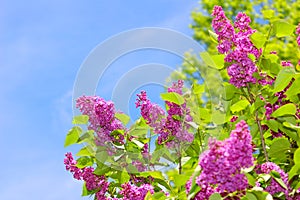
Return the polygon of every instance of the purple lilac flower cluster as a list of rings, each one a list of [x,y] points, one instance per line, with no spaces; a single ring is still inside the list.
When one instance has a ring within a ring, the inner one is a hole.
[[[170,147],[174,147],[176,141],[191,142],[193,141],[193,135],[186,130],[189,128],[189,125],[182,122],[191,122],[192,118],[190,115],[190,110],[186,107],[186,103],[180,105],[174,104],[176,103],[166,101],[168,108],[169,108],[166,115],[162,108],[157,105],[152,103],[148,98],[147,100],[147,95],[145,91],[143,91],[137,95],[138,97],[136,101],[136,107],[141,109],[141,114],[146,121],[149,126],[153,128],[155,133],[159,135],[158,140],[158,144],[162,144],[162,143],[166,142],[166,145]],[[180,80],[168,88],[168,92],[174,92],[182,95],[182,90],[184,82]],[[172,140],[173,136],[175,138]]]
[[[292,67],[293,66],[291,62],[292,61],[281,61],[281,66],[286,67]]]
[[[109,101],[105,101],[105,100],[99,97],[95,96],[83,96],[78,98],[76,102],[76,106],[84,115],[88,115],[90,124],[88,128],[91,130],[94,130],[97,135],[96,144],[99,145],[103,145],[107,142],[115,142],[124,143],[124,136],[120,133],[117,138],[110,134],[115,130],[125,129],[119,120],[115,118],[115,110],[113,102]]]
[[[76,166],[77,162],[73,159],[73,157],[71,153],[66,153],[65,156],[64,163],[67,171],[69,171],[73,173],[73,177],[78,180],[82,180],[86,182],[86,186],[87,190],[91,191],[96,189],[100,189],[99,190],[96,194],[97,199],[100,200],[104,200],[106,199],[105,195],[107,191],[109,184],[107,181],[105,176],[98,176],[93,173],[94,169],[91,167],[86,167],[81,169]]]
[[[245,190],[248,186],[248,181],[245,175],[241,171],[241,169],[250,167],[253,165],[252,148],[252,138],[248,126],[245,121],[241,121],[236,125],[236,129],[232,131],[229,138],[223,141],[218,141],[214,139],[210,140],[209,145],[209,150],[201,155],[199,164],[202,170],[200,175],[196,179],[196,183],[202,188],[196,195],[195,199],[209,199],[209,196],[215,192],[220,193],[223,197],[230,193],[237,191],[237,195],[243,195]],[[187,193],[189,192],[191,185],[191,180],[186,184]]]
[[[133,200],[131,199],[138,200],[144,200],[145,196],[146,196],[149,190],[152,195],[154,193],[153,186],[149,184],[143,184],[140,186],[139,187],[135,185],[128,183],[124,183],[126,184],[122,184],[122,189],[119,193],[123,195],[123,200]]]
[[[148,99],[147,100],[147,95],[146,91],[141,91],[141,93],[137,95],[136,103],[135,101],[136,108],[140,108],[141,112],[141,116],[145,119],[147,124],[151,127],[155,129],[154,132],[157,132],[161,124],[161,120],[164,116],[165,118],[165,113],[163,109],[158,105],[153,103]]]
[[[261,55],[261,49],[257,49],[253,44],[250,39],[250,35],[254,33],[257,30],[253,30],[249,25],[251,19],[245,14],[240,12],[236,17],[235,21],[234,26],[231,24],[229,19],[225,15],[223,10],[221,6],[215,6],[213,10],[212,16],[214,16],[212,23],[213,28],[218,36],[219,43],[217,47],[219,52],[226,55],[225,61],[231,64],[227,69],[228,74],[230,78],[229,82],[237,87],[237,88],[244,87],[249,83],[255,83],[257,82],[264,85],[273,83],[273,80],[263,73],[259,73],[261,77],[258,81],[252,74],[259,71],[256,65],[248,56],[250,54],[254,55],[257,61]],[[237,33],[235,30],[236,27]]]
[[[299,47],[300,45],[300,22],[296,28],[296,33],[298,36],[297,37],[297,42]]]
[[[271,115],[273,112],[282,106],[291,102],[288,100],[286,100],[286,96],[287,97],[285,93],[290,87],[294,81],[294,79],[292,79],[290,83],[281,91],[275,93],[274,96],[278,97],[277,101],[275,103],[271,104],[270,102],[266,102],[264,107],[266,110],[265,115],[267,120],[274,119]],[[282,137],[283,134],[284,133],[279,130],[278,132],[273,132],[275,131],[271,130],[271,133],[274,138],[277,137]],[[300,109],[298,108],[296,113],[296,117],[300,118]]]
[[[94,174],[94,167],[86,167],[81,169],[76,166],[77,162],[74,159],[71,153],[66,153],[65,156],[64,163],[67,171],[70,171],[75,179],[85,181],[87,190],[90,191],[97,190],[95,195],[97,200],[130,200],[132,199],[143,200],[148,192],[149,190],[152,195],[154,193],[153,186],[148,183],[145,179],[137,178],[133,179],[135,183],[140,183],[140,187],[135,185],[130,183],[130,182],[122,184],[122,190],[118,193],[124,196],[121,198],[114,198],[106,197],[110,183],[107,180],[105,176],[99,176]],[[151,177],[148,178],[151,180]]]
[[[287,187],[287,189],[283,188],[274,178],[271,178],[270,184],[265,188],[267,192],[268,192],[272,195],[276,194],[277,193],[282,192],[284,193],[287,200],[291,200],[294,198],[289,197],[289,193],[291,190],[291,189],[288,182],[288,176],[279,166],[272,162],[266,162],[259,166],[258,167],[257,173],[259,174],[264,173],[264,174],[268,174],[272,171],[275,171],[279,173],[282,180]],[[260,187],[260,183],[256,183],[258,187],[259,185]]]

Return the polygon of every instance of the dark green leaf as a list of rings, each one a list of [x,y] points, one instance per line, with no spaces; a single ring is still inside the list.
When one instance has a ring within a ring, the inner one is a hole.
[[[269,156],[275,159],[277,159],[281,161],[285,161],[287,157],[286,153],[290,148],[290,143],[287,138],[278,138],[273,141],[270,147],[269,154]]]
[[[267,125],[272,131],[277,132],[278,132],[279,124],[280,123],[275,120],[271,119],[269,120],[267,120],[266,123]]]

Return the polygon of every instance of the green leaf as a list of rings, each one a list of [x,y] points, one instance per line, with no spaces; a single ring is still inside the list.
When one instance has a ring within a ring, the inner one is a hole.
[[[226,84],[225,87],[225,94],[223,98],[226,100],[230,100],[235,97],[237,90],[232,84]]]
[[[98,162],[99,161],[101,163],[103,163],[107,160],[108,156],[108,154],[106,150],[102,151],[97,152],[95,156]]]
[[[209,198],[209,200],[222,200],[222,198],[220,194],[219,193],[216,193],[212,194]]]
[[[94,175],[95,174],[100,176],[103,175],[111,170],[111,168],[104,164],[99,162],[97,162],[97,167],[94,171]]]
[[[280,178],[273,176],[273,177],[278,184],[279,182],[280,186],[281,186],[285,189],[287,190],[287,186],[286,185],[281,178]],[[271,172],[271,174],[272,174],[272,173]]]
[[[257,32],[253,33],[250,37],[250,38],[255,47],[259,48],[258,49],[263,47],[267,39],[263,34],[259,32]]]
[[[245,198],[246,196],[245,200],[247,199],[248,200],[258,200],[254,194],[247,192]]]
[[[275,22],[274,23],[274,32],[275,30],[276,37],[283,37],[292,35],[295,29],[295,26],[288,23],[284,21],[279,20]]]
[[[294,159],[295,165],[299,166],[300,168],[300,148],[299,148],[295,151],[294,155]]]
[[[294,165],[288,173],[289,179],[290,180],[296,175],[300,174],[300,165]]]
[[[296,111],[296,106],[294,104],[290,103],[286,104],[282,106],[276,110],[271,114],[271,116],[276,118],[277,117],[288,115],[295,115]]]
[[[273,200],[272,196],[267,192],[263,191],[263,188],[259,187],[254,187],[249,191],[246,192],[249,193],[254,194],[257,199],[260,200]]]
[[[290,99],[291,97],[300,93],[300,88],[299,90],[300,86],[300,78],[297,78],[286,92],[285,92],[288,98]]]
[[[82,133],[82,129],[78,126],[74,126],[71,130],[69,130],[68,134],[67,134],[65,142],[64,147],[66,147],[73,144],[77,143],[78,140],[81,133]]]
[[[251,186],[255,186],[256,184],[256,180],[251,174],[247,173],[245,174],[247,178],[249,183]]]
[[[200,56],[206,65],[211,66],[209,67],[217,68],[215,63],[213,59],[212,58],[209,53],[204,51],[205,52],[202,52],[201,51]]]
[[[89,119],[89,116],[87,115],[77,115],[79,116],[74,116],[72,122],[74,124],[87,124]]]
[[[94,154],[93,150],[88,146],[84,147],[75,155],[78,156],[93,156]]]
[[[149,190],[144,198],[144,200],[153,200],[152,197],[151,193],[150,192]]]
[[[93,162],[91,158],[86,156],[82,157],[81,156],[78,160],[77,158],[77,164],[75,165],[79,168],[83,168],[88,166],[92,166],[93,164]]]
[[[286,67],[281,70],[276,78],[274,85],[274,88],[273,93],[275,93],[281,91],[286,88],[288,84],[289,84],[295,73],[295,70],[289,67]]]
[[[275,11],[271,9],[267,9],[269,10],[263,10],[261,11],[263,15],[264,18],[266,19],[270,19],[274,17]]]
[[[169,93],[163,93],[160,95],[161,97],[164,101],[168,101],[174,103],[178,105],[182,105],[184,102],[184,98],[179,94],[175,92],[171,92]]]
[[[233,113],[238,112],[243,110],[250,104],[248,100],[241,100],[237,102],[230,107],[230,109]]]
[[[129,123],[130,119],[131,118],[127,115],[123,113],[117,112],[119,113],[115,113],[115,117],[121,121],[124,125],[127,125]]]
[[[126,170],[123,170],[120,177],[120,183],[122,184],[128,182],[130,180],[130,176]]]
[[[215,64],[215,68],[218,69],[223,69],[224,67],[224,61],[225,55],[223,54],[219,54],[221,55],[214,55],[212,56],[212,60],[213,60]]]
[[[290,148],[290,143],[287,138],[279,138],[274,140],[273,140],[272,144],[271,144],[269,152],[269,156],[272,158],[277,159],[281,161],[285,161],[287,157],[286,153]]]
[[[269,119],[271,120],[267,120],[266,123],[266,124],[272,131],[277,132],[278,132],[279,124],[279,122],[273,119]]]
[[[165,200],[166,198],[165,194],[162,192],[157,192],[152,195],[152,196],[154,200]]]
[[[152,171],[148,172],[142,172],[141,171],[140,176],[147,178],[149,176],[153,177],[154,178],[164,180],[164,178],[161,172],[159,171]]]
[[[179,188],[180,187],[186,184],[186,183],[190,178],[191,177],[183,174],[179,174],[179,176],[178,174],[174,180],[175,185]]]
[[[210,30],[208,30],[209,34],[209,35],[211,39],[214,43],[218,44],[218,35],[212,31]]]
[[[218,125],[223,124],[226,122],[225,117],[226,116],[225,113],[223,113],[219,111],[214,111],[212,114],[212,122],[213,122]]]
[[[293,129],[300,130],[300,126],[293,125],[292,123],[287,122],[283,122],[283,125],[286,127]]]
[[[192,90],[193,94],[197,94],[195,95],[200,94],[204,92],[204,85],[199,85],[201,84],[194,83],[192,86]]]
[[[95,192],[93,191],[88,191],[86,187],[86,183],[84,182],[82,190],[82,192],[81,196],[88,196],[93,194]]]
[[[139,148],[143,148],[144,146],[144,144],[136,139],[132,139],[131,142],[132,142],[138,146]]]

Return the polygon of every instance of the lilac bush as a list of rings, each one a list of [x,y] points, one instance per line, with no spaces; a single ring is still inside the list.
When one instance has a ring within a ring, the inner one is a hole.
[[[71,153],[66,153],[64,163],[67,171],[71,172],[74,179],[84,181],[83,196],[92,196],[95,200],[168,199],[194,199],[199,200],[228,199],[264,199],[296,200],[300,198],[300,83],[300,75],[297,71],[300,65],[300,58],[297,54],[298,63],[282,59],[277,54],[278,49],[269,49],[268,40],[282,40],[286,37],[295,37],[295,42],[300,46],[300,24],[293,25],[267,14],[265,20],[270,22],[270,29],[265,34],[251,28],[251,18],[239,11],[233,23],[226,17],[222,7],[216,5],[212,12],[212,25],[218,43],[217,47],[219,54],[215,57],[208,54],[202,65],[214,66],[211,62],[221,63],[217,58],[222,58],[222,67],[217,67],[220,72],[227,73],[229,81],[223,80],[224,93],[219,94],[220,99],[217,105],[207,99],[210,90],[202,84],[194,83],[191,89],[185,88],[182,80],[173,83],[161,96],[165,103],[164,109],[149,99],[146,91],[141,91],[137,96],[135,104],[140,111],[141,117],[134,123],[129,125],[129,116],[115,110],[114,103],[95,96],[82,96],[76,100],[76,107],[81,111],[82,115],[74,117],[73,122],[76,126],[71,129],[66,137],[65,146],[84,143],[86,145],[76,154],[79,158],[75,160]]]

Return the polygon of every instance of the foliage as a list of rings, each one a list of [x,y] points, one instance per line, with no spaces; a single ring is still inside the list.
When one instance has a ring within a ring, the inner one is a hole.
[[[135,105],[141,112],[141,118],[132,125],[127,125],[129,117],[123,113],[116,112],[113,103],[96,96],[83,96],[78,99],[76,106],[84,114],[73,118],[74,126],[66,136],[65,146],[84,143],[86,145],[76,154],[79,158],[75,161],[71,153],[67,153],[64,163],[75,179],[84,181],[82,196],[92,195],[94,199],[228,199],[256,200],[275,199],[300,200],[300,75],[293,66],[300,64],[296,53],[285,55],[284,45],[278,50],[275,44],[287,44],[294,40],[293,44],[300,46],[300,26],[277,18],[282,15],[269,10],[264,10],[264,22],[268,21],[268,28],[255,30],[250,25],[250,18],[244,13],[238,13],[230,6],[238,3],[225,4],[224,9],[237,14],[234,23],[229,20],[220,6],[214,6],[211,21],[213,28],[210,39],[217,42],[218,53],[200,53],[206,68],[212,67],[226,78],[217,82],[223,87],[207,92],[212,88],[206,85],[214,82],[216,77],[211,73],[205,77],[204,84],[193,82],[192,88],[184,88],[182,79],[176,82],[160,97],[165,101],[165,109],[150,101],[145,90],[138,94]],[[255,7],[244,7],[253,15]],[[292,12],[292,9],[283,8],[281,12]]]

